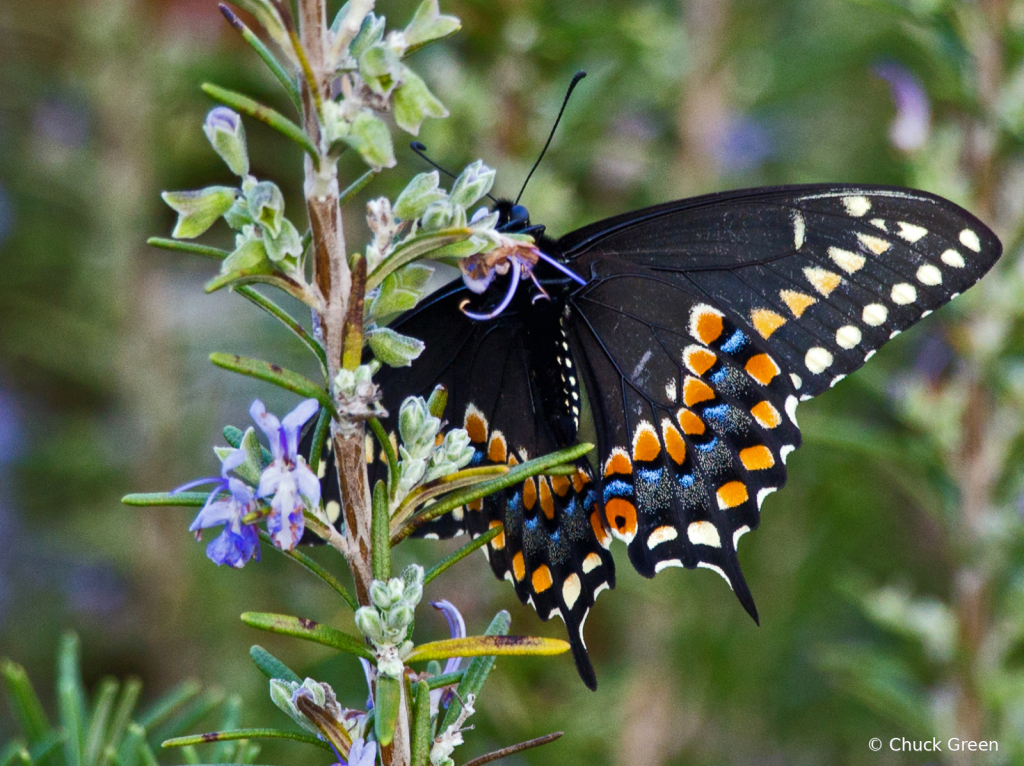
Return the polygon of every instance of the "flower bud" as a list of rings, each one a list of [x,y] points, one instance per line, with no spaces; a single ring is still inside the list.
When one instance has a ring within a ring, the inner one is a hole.
[[[413,622],[414,616],[414,611],[412,607],[404,603],[400,603],[390,608],[387,618],[387,627],[393,630],[404,632],[407,627]]]
[[[426,117],[443,118],[450,114],[443,104],[429,89],[422,79],[407,67],[402,67],[401,84],[395,91],[392,100],[394,117],[397,125],[410,134],[417,135],[421,125]]]
[[[439,419],[430,415],[427,403],[420,397],[409,397],[402,403],[399,414],[399,430],[403,443],[412,457],[419,458],[426,457],[426,453],[433,447],[433,442],[441,424]]]
[[[447,227],[452,219],[454,211],[449,201],[445,200],[430,203],[425,209],[421,217],[421,222],[424,229],[431,230],[441,229]]]
[[[413,563],[405,567],[401,573],[401,580],[407,585],[417,584],[422,586],[424,578],[424,569],[420,564]]]
[[[375,580],[371,583],[370,590],[370,596],[372,601],[375,606],[382,610],[387,609],[395,602],[387,583],[379,580]]]
[[[427,461],[424,459],[416,459],[409,457],[402,461],[400,468],[399,488],[406,493],[410,491],[422,480],[427,468]]]
[[[422,598],[423,594],[423,586],[419,583],[411,583],[406,586],[402,594],[402,602],[414,606],[418,604]]]
[[[278,237],[281,233],[284,214],[284,200],[282,192],[275,183],[267,181],[263,181],[254,185],[246,194],[250,214],[256,223],[260,225],[266,234],[272,237]]]
[[[416,175],[399,195],[395,203],[394,212],[399,219],[407,221],[418,220],[431,203],[442,201],[447,197],[447,192],[439,187],[439,175],[437,171]]]
[[[384,626],[377,611],[370,607],[362,607],[356,611],[355,620],[356,625],[360,632],[374,644],[384,643]]]
[[[241,177],[247,176],[249,169],[249,164],[244,127],[240,115],[225,107],[217,107],[209,112],[204,123],[203,130],[214,149],[227,165],[232,172]]]
[[[195,238],[206,231],[217,219],[228,211],[234,203],[237,190],[229,187],[216,186],[194,191],[164,192],[160,195],[168,205],[180,215],[172,234],[173,238],[184,239]]]
[[[268,257],[273,261],[278,262],[289,256],[296,257],[300,256],[302,252],[302,239],[294,225],[285,217],[282,221],[279,236],[264,236],[264,244]]]
[[[395,604],[400,601],[405,583],[399,578],[392,578],[387,582],[388,592],[391,599],[391,604]]]
[[[495,170],[485,165],[480,159],[466,167],[456,180],[450,194],[452,203],[466,209],[490,191],[495,177]]]

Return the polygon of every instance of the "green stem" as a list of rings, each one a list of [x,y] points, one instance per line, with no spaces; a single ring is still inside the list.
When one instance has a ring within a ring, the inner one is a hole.
[[[298,112],[301,113],[302,108],[300,95],[294,79],[288,73],[264,44],[225,4],[221,3],[218,7],[230,24],[241,34],[243,38],[255,51],[268,67],[284,89]]]
[[[182,492],[180,493],[134,493],[124,496],[121,501],[124,505],[135,506],[160,506],[183,507],[201,507],[205,505],[209,492]]]
[[[387,460],[389,471],[389,484],[392,496],[398,480],[398,463],[392,443],[379,419],[374,417],[369,419],[369,424],[385,455]]]
[[[331,748],[329,744],[313,736],[300,733],[267,728],[253,728],[185,736],[165,740],[161,746],[165,748],[186,746],[221,741],[247,739],[287,739],[317,746],[330,752]]]
[[[219,260],[226,258],[230,253],[226,250],[194,243],[158,237],[150,237],[146,242],[151,246],[172,251],[188,253]]]
[[[323,453],[325,443],[329,433],[331,420],[329,411],[325,408],[321,408],[320,413],[313,435],[308,461],[307,461],[311,471],[315,474],[319,475],[319,468]]]
[[[378,170],[370,169],[361,176],[344,190],[339,197],[339,205],[344,206],[350,202],[354,196],[360,192],[379,172]]]
[[[326,353],[322,347],[310,333],[294,318],[274,302],[252,287],[242,286],[234,290],[239,294],[277,319],[303,342],[318,359],[325,379],[328,375]]]
[[[471,542],[456,551],[427,571],[424,577],[424,585],[426,585],[452,566],[475,551],[481,548],[503,532],[503,526],[497,526],[480,535]]]
[[[391,577],[391,558],[389,534],[390,528],[389,509],[386,484],[382,481],[378,481],[373,489],[371,518],[372,542],[372,566],[374,579],[385,581]]]
[[[275,546],[270,535],[261,528],[258,533],[261,540],[295,561],[313,574],[330,587],[354,610],[358,608],[358,604],[356,600],[338,580],[318,563],[308,556],[296,550],[286,551]]]
[[[411,519],[392,535],[392,546],[409,536],[420,526],[467,503],[518,483],[530,477],[544,472],[551,467],[573,462],[593,449],[593,444],[584,443],[567,449],[523,463],[497,479],[451,494],[447,498],[432,505]]]

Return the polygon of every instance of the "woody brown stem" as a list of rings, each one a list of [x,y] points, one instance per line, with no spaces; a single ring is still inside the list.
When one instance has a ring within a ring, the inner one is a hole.
[[[321,136],[318,105],[328,92],[332,73],[327,52],[329,34],[324,0],[301,0],[298,5],[298,35],[304,55],[305,76],[301,79],[304,128],[321,152],[319,164],[306,157],[304,193],[312,237],[314,280],[323,300],[324,309],[318,318],[327,357],[329,381],[333,381],[345,359],[346,323],[350,299],[361,311],[362,295],[352,295],[352,274],[348,264],[340,206],[336,163],[327,159]],[[349,424],[333,437],[339,477],[339,485],[348,544],[345,551],[355,582],[356,594],[360,604],[367,605],[371,576],[370,515],[370,496],[364,456],[364,430],[361,424]],[[361,348],[362,340],[361,336],[349,342]]]

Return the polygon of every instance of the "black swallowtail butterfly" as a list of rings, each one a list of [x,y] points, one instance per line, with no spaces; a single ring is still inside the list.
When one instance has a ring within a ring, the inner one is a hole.
[[[631,564],[648,578],[667,567],[707,567],[722,575],[755,621],[758,615],[737,559],[738,538],[759,526],[761,502],[785,484],[787,456],[800,445],[796,405],[823,392],[864,364],[882,344],[978,282],[1001,255],[1001,244],[990,229],[957,205],[926,192],[862,185],[805,185],[726,192],[663,204],[591,224],[555,241],[531,224],[526,209],[510,202],[497,202],[502,231],[530,231],[545,255],[516,289],[518,268],[497,279],[481,297],[460,284],[444,288],[392,326],[425,342],[426,350],[410,369],[384,370],[377,376],[391,414],[408,395],[427,396],[438,382],[448,388],[448,413],[465,427],[476,449],[473,464],[521,462],[575,443],[586,403],[590,408],[597,438],[597,464],[580,459],[576,475],[539,477],[458,510],[420,529],[422,536],[478,535],[499,524],[504,532],[485,547],[492,569],[546,620],[558,614],[566,624],[579,674],[591,689],[597,686],[581,630],[598,594],[616,582],[609,547],[616,538],[626,543]],[[325,497],[338,497],[333,464],[325,478]]]

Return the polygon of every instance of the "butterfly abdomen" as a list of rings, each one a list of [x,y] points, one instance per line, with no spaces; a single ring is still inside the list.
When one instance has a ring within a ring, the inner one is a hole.
[[[559,447],[566,447],[574,442],[579,426],[581,399],[578,371],[570,350],[568,338],[562,318],[564,303],[558,299],[538,301],[533,307],[526,325],[524,341],[528,355],[531,386],[537,412],[551,430],[554,440]]]

